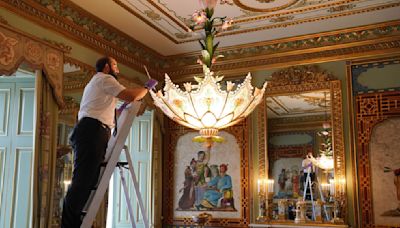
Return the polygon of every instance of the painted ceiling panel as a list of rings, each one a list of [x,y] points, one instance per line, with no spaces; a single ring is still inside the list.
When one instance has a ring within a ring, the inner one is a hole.
[[[267,112],[268,118],[274,118],[295,117],[315,115],[322,115],[326,112],[330,113],[330,96],[329,92],[323,91],[317,91],[309,93],[295,94],[284,96],[279,96],[267,97]]]

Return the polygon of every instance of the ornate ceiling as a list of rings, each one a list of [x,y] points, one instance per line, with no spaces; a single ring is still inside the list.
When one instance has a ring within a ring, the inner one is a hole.
[[[213,70],[223,72],[226,77],[239,77],[250,71],[333,61],[375,57],[384,55],[400,53],[400,0],[265,0],[224,0],[225,4],[217,4],[215,15],[231,17],[235,20],[232,29],[220,34],[217,38],[220,43],[218,53],[225,56],[213,66]],[[198,0],[111,0],[103,1],[87,0],[83,1],[73,0],[28,0],[24,1],[4,0],[0,2],[0,7],[33,21],[101,53],[108,53],[115,57],[119,62],[145,74],[143,65],[147,66],[152,76],[161,80],[166,72],[175,82],[186,81],[203,71],[196,61],[200,53],[200,46],[196,40],[196,34],[186,32],[186,25],[193,11],[200,8]],[[48,41],[60,45],[64,49],[62,44],[56,41]],[[0,16],[0,22],[6,20]],[[48,37],[39,37],[45,40]],[[65,53],[71,52],[70,48]]]
[[[273,96],[267,97],[267,114],[268,118],[286,118],[316,115],[322,115],[330,113],[330,96],[329,91],[317,91],[313,92],[295,94],[284,96]]]
[[[221,46],[233,46],[291,37],[353,27],[387,21],[395,20],[400,18],[400,0],[394,0],[257,0],[229,0],[224,3],[219,3],[215,10],[216,16],[233,18],[234,24],[231,29],[220,34]],[[95,0],[71,0],[84,10],[96,16],[150,48],[162,55],[167,56],[198,51],[199,47],[196,41],[200,35],[196,32],[192,33],[188,32],[188,25],[191,21],[191,14],[200,7],[198,0],[111,0],[99,2]]]

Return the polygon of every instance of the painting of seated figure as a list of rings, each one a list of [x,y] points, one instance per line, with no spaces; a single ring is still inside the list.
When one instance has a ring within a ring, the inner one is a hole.
[[[240,205],[241,195],[240,148],[234,136],[223,131],[219,134],[224,138],[224,142],[214,144],[209,152],[201,143],[191,141],[197,134],[191,132],[183,135],[178,139],[175,154],[175,165],[174,174],[176,182],[174,189],[175,194],[174,203],[175,214],[183,216],[196,212],[206,211],[209,212],[215,212],[213,217],[227,217],[222,213],[229,212],[228,217],[239,217],[241,208],[235,205]]]

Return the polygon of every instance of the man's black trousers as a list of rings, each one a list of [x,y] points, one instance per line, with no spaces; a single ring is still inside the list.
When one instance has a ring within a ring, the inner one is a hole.
[[[74,167],[72,181],[64,200],[62,216],[62,228],[78,228],[81,224],[81,212],[86,202],[90,195],[90,193],[97,183],[99,175],[101,162],[103,162],[110,134],[110,129],[105,125],[96,119],[85,117],[80,120],[74,129],[70,139],[71,145],[74,151]]]

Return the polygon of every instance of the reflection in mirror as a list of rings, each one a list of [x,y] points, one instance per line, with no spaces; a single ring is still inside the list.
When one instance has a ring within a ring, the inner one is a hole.
[[[323,90],[304,93],[296,93],[285,95],[270,96],[266,97],[268,137],[269,178],[274,179],[273,194],[273,198],[276,202],[280,199],[288,199],[288,212],[287,219],[291,220],[295,220],[295,202],[300,198],[307,201],[318,200],[328,203],[333,192],[329,192],[329,184],[334,179],[333,172],[333,162],[331,167],[326,167],[322,168],[318,161],[322,155],[332,158],[331,133],[330,123],[331,117],[330,94],[330,90]],[[329,204],[325,204],[325,207],[328,211],[325,216],[327,220],[331,220],[332,216],[332,211]],[[312,219],[316,217],[311,210],[306,210],[306,216]],[[272,218],[279,219],[277,207],[272,213]],[[313,164],[311,157],[316,158]],[[309,174],[310,182],[306,183]],[[311,187],[309,183],[315,184]]]
[[[83,90],[83,86],[89,77],[89,73],[84,71],[80,67],[73,64],[65,63],[64,66],[64,77],[63,81],[64,85],[64,95],[65,107],[59,110],[57,138],[57,150],[56,173],[56,178],[54,196],[53,225],[60,225],[61,216],[63,201],[69,185],[71,183],[73,166],[73,154],[72,149],[69,143],[69,137],[76,122],[79,109],[79,102]]]

